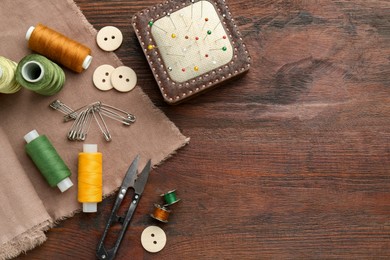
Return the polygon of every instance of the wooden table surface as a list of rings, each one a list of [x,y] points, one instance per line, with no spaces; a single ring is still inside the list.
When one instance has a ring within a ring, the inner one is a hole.
[[[170,106],[164,103],[132,28],[131,17],[138,11],[160,2],[160,0],[105,0],[75,0],[83,13],[97,30],[109,24],[118,27],[124,35],[123,45],[116,52],[121,60],[137,72],[139,84],[155,104],[191,139],[190,144],[152,172],[143,197],[119,250],[117,259],[251,259],[390,258],[390,14],[390,2],[386,0],[323,1],[283,0],[226,0],[252,57],[252,68],[245,76],[178,106]],[[114,202],[114,195],[99,205],[99,214],[78,214],[62,222],[47,232],[48,240],[41,246],[29,252],[19,259],[94,259],[96,246]],[[181,202],[175,206],[167,224],[162,225],[149,218],[159,194],[174,188]],[[140,237],[142,232],[148,225],[159,225],[166,232],[168,243],[160,253],[150,254],[141,247]]]

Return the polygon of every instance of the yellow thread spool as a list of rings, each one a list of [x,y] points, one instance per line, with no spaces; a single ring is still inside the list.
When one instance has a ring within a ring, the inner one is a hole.
[[[88,68],[92,60],[91,51],[89,48],[59,33],[48,27],[41,24],[39,24],[35,27],[30,27],[26,34],[26,38],[28,41],[28,47],[34,51],[74,71],[79,73]]]
[[[0,56],[0,93],[10,94],[18,92],[22,87],[16,80],[15,76],[17,65],[17,63],[2,56]]]
[[[78,201],[83,204],[83,212],[91,213],[97,211],[97,203],[102,201],[102,154],[97,151],[97,145],[93,144],[83,144],[83,152],[79,154],[78,171]]]

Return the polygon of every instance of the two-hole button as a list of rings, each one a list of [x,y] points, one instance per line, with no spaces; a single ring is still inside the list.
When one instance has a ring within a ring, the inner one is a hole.
[[[145,228],[141,235],[141,243],[145,250],[152,253],[155,253],[160,251],[165,247],[167,239],[165,233],[160,227],[156,226],[150,226],[146,228]]]
[[[137,82],[137,78],[136,74],[132,68],[125,66],[120,66],[115,69],[112,65],[104,64],[95,69],[93,76],[93,82],[96,87],[97,88],[103,91],[109,90],[113,88],[121,92],[126,92],[131,91],[135,87]]]
[[[123,40],[123,36],[120,30],[117,28],[113,26],[106,26],[98,31],[96,40],[98,45],[102,50],[107,51],[113,51],[117,49],[121,46]]]

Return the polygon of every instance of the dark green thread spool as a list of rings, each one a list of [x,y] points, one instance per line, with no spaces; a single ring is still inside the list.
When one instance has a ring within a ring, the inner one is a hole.
[[[166,204],[163,206],[169,206],[174,204],[180,201],[180,199],[177,199],[176,194],[176,190],[172,190],[166,193],[161,195],[163,197]]]
[[[26,152],[30,157],[33,161],[43,176],[51,187],[56,186],[63,192],[70,188],[73,184],[69,177],[71,174],[70,170],[66,165],[46,136],[40,136],[36,130],[34,130],[23,136],[27,143],[25,147]]]

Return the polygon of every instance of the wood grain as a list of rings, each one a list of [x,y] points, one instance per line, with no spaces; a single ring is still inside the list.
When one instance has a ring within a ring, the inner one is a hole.
[[[118,259],[253,259],[390,258],[390,12],[390,2],[386,0],[368,1],[294,0],[227,0],[252,57],[252,68],[245,77],[177,106],[170,106],[164,103],[130,24],[133,13],[160,2],[156,0],[132,1],[108,1],[76,0],[77,4],[96,29],[109,25],[118,26],[124,35],[124,43],[116,53],[122,61],[136,71],[140,85],[153,101],[192,141],[175,156],[153,171],[143,197],[118,254]],[[95,249],[114,201],[110,196],[99,207],[99,215],[79,214],[62,222],[47,233],[48,241],[19,259],[94,259]],[[183,200],[174,207],[168,224],[160,225],[167,234],[168,242],[164,250],[154,255],[144,251],[140,243],[140,235],[144,228],[155,223],[149,216],[160,194],[173,188],[177,189],[177,196]]]

